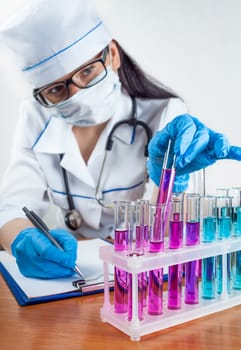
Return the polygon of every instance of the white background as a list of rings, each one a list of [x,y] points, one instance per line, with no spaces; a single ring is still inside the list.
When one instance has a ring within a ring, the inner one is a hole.
[[[241,0],[235,0],[94,0],[101,14],[114,36],[120,43],[142,66],[149,73],[173,89],[185,99],[191,113],[215,130],[226,134],[232,144],[241,145],[241,115],[240,111],[241,79]],[[15,65],[9,58],[5,50],[0,45],[0,101],[1,113],[0,144],[1,150],[0,179],[9,160],[14,128],[18,115],[20,101],[31,92]],[[208,193],[214,193],[217,187],[241,186],[241,163],[230,161],[221,161],[206,170],[206,188]],[[16,8],[21,6],[24,0],[1,0],[0,9],[0,20],[4,19]]]

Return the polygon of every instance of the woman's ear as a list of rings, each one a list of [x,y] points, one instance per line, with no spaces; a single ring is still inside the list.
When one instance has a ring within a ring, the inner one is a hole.
[[[109,63],[111,64],[113,70],[116,71],[119,69],[121,64],[119,51],[117,46],[114,40],[113,39],[109,45],[109,49],[110,61]]]

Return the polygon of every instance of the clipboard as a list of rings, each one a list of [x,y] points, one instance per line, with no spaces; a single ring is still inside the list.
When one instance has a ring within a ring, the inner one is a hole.
[[[77,289],[72,283],[80,278],[77,274],[70,277],[64,278],[45,280],[46,279],[29,278],[22,275],[19,270],[14,257],[5,251],[0,251],[0,271],[6,283],[20,306],[30,305],[76,297],[103,292],[104,286],[103,266],[102,262],[99,258],[99,246],[112,244],[107,241],[98,238],[94,239],[79,241],[78,246],[77,261],[85,277],[87,282]],[[113,269],[109,273],[110,278],[109,282],[111,287],[113,287]]]

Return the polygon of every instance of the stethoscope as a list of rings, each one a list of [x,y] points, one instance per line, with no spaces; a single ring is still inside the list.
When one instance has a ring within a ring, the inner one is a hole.
[[[108,152],[112,150],[113,144],[113,136],[117,128],[125,124],[133,127],[133,141],[134,141],[136,129],[139,125],[143,128],[146,134],[147,142],[144,148],[144,156],[148,158],[148,145],[150,140],[152,136],[152,131],[148,125],[144,122],[137,119],[137,112],[136,101],[134,97],[132,97],[132,115],[130,119],[124,119],[116,123],[112,128],[108,136],[105,147],[105,152],[98,179],[95,194],[95,198],[99,205],[106,207],[103,202],[103,193],[100,189],[101,182],[105,164]],[[80,228],[82,220],[81,216],[79,212],[75,207],[73,197],[70,192],[69,182],[66,170],[62,167],[63,178],[64,182],[67,199],[69,208],[65,215],[64,219],[66,226],[72,230],[76,230]],[[60,159],[64,156],[61,154]]]

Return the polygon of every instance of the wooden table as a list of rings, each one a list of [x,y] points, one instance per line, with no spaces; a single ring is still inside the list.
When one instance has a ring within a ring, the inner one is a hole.
[[[31,306],[20,307],[17,303],[0,275],[0,350],[37,350],[41,349],[54,350],[91,350],[129,350],[133,349],[158,350],[225,350],[241,350],[241,306],[221,312],[157,333],[142,337],[140,342],[132,342],[129,337],[107,323],[102,323],[99,315],[103,300],[103,294],[75,298]]]

